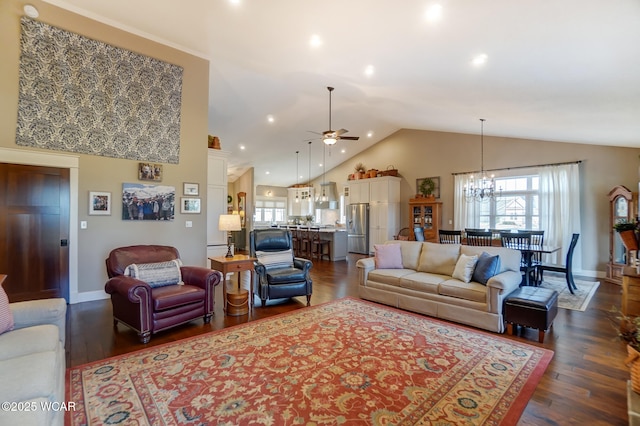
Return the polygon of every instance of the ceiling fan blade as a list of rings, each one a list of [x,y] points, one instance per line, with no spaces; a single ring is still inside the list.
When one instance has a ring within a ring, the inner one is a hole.
[[[348,130],[343,128],[341,129],[336,131],[336,134],[339,136],[343,134],[348,132]]]
[[[339,139],[342,140],[359,140],[359,137],[355,136],[340,136]]]
[[[322,133],[321,133],[313,131],[306,131],[317,135],[323,136],[322,135],[324,134]]]

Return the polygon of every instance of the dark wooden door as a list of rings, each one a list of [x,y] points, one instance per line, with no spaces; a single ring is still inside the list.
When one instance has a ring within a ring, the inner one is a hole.
[[[68,300],[68,273],[69,195],[69,169],[0,163],[0,273],[6,274],[7,278],[3,286],[11,302],[56,297],[63,297]]]

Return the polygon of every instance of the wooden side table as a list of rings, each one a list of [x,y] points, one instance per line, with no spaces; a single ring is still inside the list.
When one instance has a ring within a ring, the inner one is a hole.
[[[253,286],[254,276],[254,263],[257,259],[247,255],[237,254],[232,257],[226,257],[222,256],[214,257],[209,257],[211,264],[211,269],[220,271],[223,275],[223,289],[224,311],[226,314],[228,301],[227,292],[227,282],[226,277],[228,273],[238,272],[238,292],[242,292],[241,285],[241,281],[240,272],[245,271],[250,271],[250,278],[248,300],[248,309],[252,311],[254,304]]]
[[[626,266],[623,270],[622,282],[623,286],[622,293],[622,302],[621,311],[623,315],[640,316],[640,275],[635,267]]]

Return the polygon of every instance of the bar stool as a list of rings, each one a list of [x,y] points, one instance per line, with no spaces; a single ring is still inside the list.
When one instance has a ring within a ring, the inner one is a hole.
[[[321,238],[320,229],[319,227],[310,227],[311,241],[311,257],[316,259],[323,260],[323,256],[327,256],[328,260],[331,260],[331,249],[329,240],[325,240]]]
[[[298,228],[299,252],[299,256],[305,258],[310,258],[312,253],[312,249],[311,234],[309,228]]]
[[[292,246],[293,252],[295,257],[298,257],[300,253],[300,241],[298,233],[298,229],[297,226],[288,226],[288,230],[291,232],[292,236]]]

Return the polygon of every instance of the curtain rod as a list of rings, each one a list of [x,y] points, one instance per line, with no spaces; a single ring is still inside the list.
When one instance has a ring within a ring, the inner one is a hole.
[[[512,170],[530,168],[542,167],[555,166],[571,164],[581,164],[583,160],[579,160],[575,161],[543,164],[526,166],[519,166],[503,168],[491,169],[483,170],[486,172],[495,171],[508,170]],[[482,171],[469,171],[467,172],[456,172],[452,173],[453,176],[458,175],[465,174],[478,173]]]

